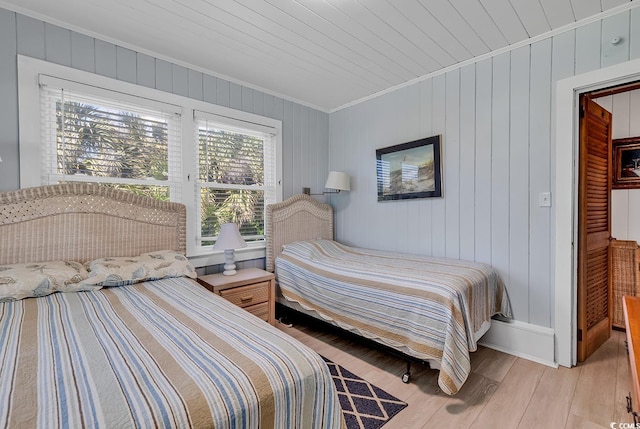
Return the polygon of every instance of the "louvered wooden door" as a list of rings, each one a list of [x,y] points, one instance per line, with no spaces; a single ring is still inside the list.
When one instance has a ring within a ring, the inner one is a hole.
[[[610,211],[611,181],[611,113],[583,95],[581,99],[580,139],[578,238],[578,357],[578,361],[583,361],[589,356],[609,338],[611,330],[611,302],[610,245],[611,216]]]

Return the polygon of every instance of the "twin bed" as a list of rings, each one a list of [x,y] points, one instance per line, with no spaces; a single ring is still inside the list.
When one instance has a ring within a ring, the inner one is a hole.
[[[0,194],[0,427],[92,427],[339,428],[345,426],[336,390],[325,362],[317,354],[284,333],[203,288],[194,281],[195,273],[184,256],[186,213],[181,204],[160,202],[104,187],[80,183],[39,187]],[[456,394],[470,372],[469,352],[476,349],[476,341],[489,327],[492,315],[511,316],[506,292],[496,272],[488,265],[347,247],[333,241],[333,209],[302,194],[267,208],[267,269],[276,272],[280,290],[279,303],[371,339],[440,368],[439,383],[445,393]]]
[[[456,394],[471,372],[470,353],[477,349],[477,340],[489,329],[492,316],[511,317],[511,309],[505,288],[497,271],[489,265],[473,262],[351,247],[333,241],[333,209],[305,195],[297,195],[284,202],[269,206],[267,212],[267,270],[275,270],[279,287],[278,300],[280,304],[362,336],[415,359],[429,363],[431,367],[440,370],[438,380],[440,388],[447,394]],[[408,382],[409,369],[403,379]]]

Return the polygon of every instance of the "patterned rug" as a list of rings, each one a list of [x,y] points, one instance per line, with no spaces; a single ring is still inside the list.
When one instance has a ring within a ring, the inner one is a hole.
[[[381,427],[408,404],[400,400],[329,360],[323,357],[328,366],[337,389],[341,406],[346,423],[348,429],[376,429]]]

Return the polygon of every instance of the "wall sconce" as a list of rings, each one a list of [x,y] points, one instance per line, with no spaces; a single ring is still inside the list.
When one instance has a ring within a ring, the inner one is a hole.
[[[350,191],[350,177],[347,173],[335,171],[330,171],[327,178],[325,185],[325,189],[331,189],[335,190],[334,192],[330,191],[326,191],[319,194],[311,194],[309,187],[303,187],[302,190],[303,194],[309,195],[313,195],[336,194],[341,192],[339,191]]]

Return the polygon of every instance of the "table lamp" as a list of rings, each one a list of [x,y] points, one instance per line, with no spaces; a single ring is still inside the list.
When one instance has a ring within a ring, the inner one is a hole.
[[[239,232],[237,224],[233,223],[223,223],[220,232],[213,248],[213,250],[224,250],[225,260],[224,270],[222,274],[228,276],[237,274],[234,256],[234,250],[240,248],[246,247],[247,245]]]

